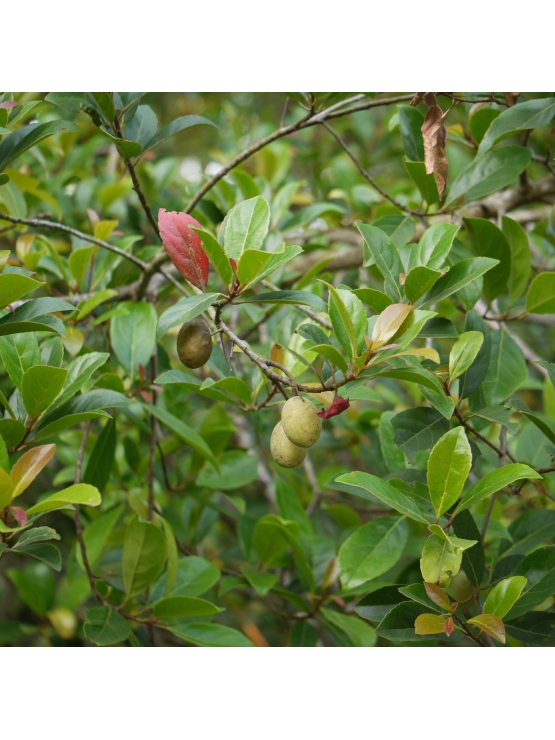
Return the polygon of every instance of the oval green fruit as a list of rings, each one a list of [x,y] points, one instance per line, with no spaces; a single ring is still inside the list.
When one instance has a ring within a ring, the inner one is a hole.
[[[322,420],[317,414],[315,405],[310,401],[298,396],[293,396],[287,400],[282,409],[281,418],[283,429],[288,439],[295,445],[299,447],[306,448],[310,447],[316,443],[320,437],[322,425]]]
[[[212,353],[212,341],[209,329],[206,324],[202,319],[197,317],[183,324],[179,332],[177,339],[177,350],[180,360],[186,367],[194,369],[205,365]]]
[[[291,443],[285,434],[283,428],[282,423],[278,422],[272,433],[270,444],[270,451],[276,463],[282,467],[287,468],[292,468],[297,467],[302,463],[305,458],[307,453],[306,449],[298,447]]]

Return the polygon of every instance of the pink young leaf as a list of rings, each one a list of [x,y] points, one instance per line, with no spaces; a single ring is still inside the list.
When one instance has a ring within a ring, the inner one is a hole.
[[[27,521],[27,514],[21,507],[13,506],[11,508],[11,512],[13,516],[17,522],[22,527],[26,525]]]
[[[347,409],[350,405],[350,400],[336,395],[332,403],[329,408],[324,408],[317,412],[317,414],[321,419],[326,420],[341,413]]]
[[[209,260],[201,245],[201,239],[189,226],[201,227],[198,221],[186,213],[168,212],[160,208],[158,215],[158,223],[162,241],[168,255],[179,272],[193,285],[201,290],[205,291],[209,270]]]
[[[0,108],[5,109],[11,109],[16,107],[20,105],[20,103],[12,101],[5,101],[7,102],[0,103]]]
[[[449,637],[452,633],[454,629],[454,622],[452,618],[449,618],[445,620],[444,626],[444,630],[445,634]]]

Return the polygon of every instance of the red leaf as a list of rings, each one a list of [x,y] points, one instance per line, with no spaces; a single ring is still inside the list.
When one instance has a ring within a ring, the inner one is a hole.
[[[27,515],[25,511],[20,507],[12,506],[11,508],[11,512],[13,516],[16,520],[20,526],[25,526],[27,522]]]
[[[5,109],[11,109],[16,107],[20,105],[20,103],[12,101],[5,101],[7,102],[0,103],[0,108]]]
[[[328,408],[324,408],[317,412],[317,415],[324,420],[326,420],[341,413],[347,409],[351,405],[349,399],[343,398],[338,395],[336,395],[330,407]]]
[[[452,618],[449,618],[445,620],[444,626],[444,630],[445,634],[449,637],[452,633],[454,629],[454,622]]]
[[[230,256],[229,261],[230,263],[233,271],[235,275],[237,272],[237,265],[236,261],[232,258]]]
[[[201,245],[201,239],[189,226],[201,227],[198,221],[187,213],[166,212],[165,209],[160,209],[158,215],[158,223],[162,241],[167,253],[178,270],[192,285],[204,291],[207,283],[209,270],[209,260]]]

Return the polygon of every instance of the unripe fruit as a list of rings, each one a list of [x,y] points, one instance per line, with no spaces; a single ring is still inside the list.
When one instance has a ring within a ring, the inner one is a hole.
[[[304,448],[309,448],[317,442],[321,434],[322,420],[317,414],[315,405],[310,401],[304,399],[299,396],[293,396],[287,400],[282,409],[281,418],[283,429],[287,437],[294,445]]]
[[[282,467],[289,468],[297,467],[302,463],[305,458],[307,453],[306,449],[298,447],[290,442],[283,430],[282,422],[278,422],[272,433],[270,444],[270,451],[276,463]]]
[[[204,365],[210,358],[212,351],[212,342],[210,332],[205,322],[200,318],[195,318],[182,325],[177,338],[177,352],[182,363],[189,368],[198,368]]]
[[[473,592],[473,586],[463,570],[460,570],[458,574],[453,579],[450,585],[450,595],[453,600],[457,602],[461,602],[465,601],[471,597]]]

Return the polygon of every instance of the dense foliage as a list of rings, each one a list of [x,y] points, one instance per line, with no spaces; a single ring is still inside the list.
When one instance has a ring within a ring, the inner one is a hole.
[[[555,167],[551,150],[555,99],[551,94],[502,93],[312,94],[4,93],[0,98],[0,447],[0,645],[179,645],[228,646],[555,645],[555,342]]]

